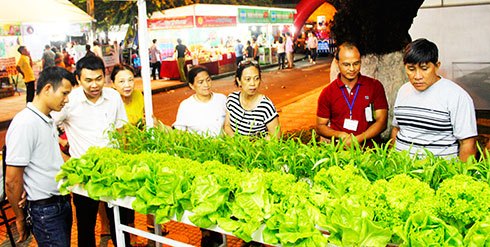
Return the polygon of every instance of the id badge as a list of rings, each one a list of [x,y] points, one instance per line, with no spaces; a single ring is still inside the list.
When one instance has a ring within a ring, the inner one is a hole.
[[[371,107],[371,104],[369,104],[369,106],[365,108],[365,117],[367,122],[372,122],[373,120],[373,115]]]
[[[346,119],[345,118],[343,128],[353,131],[357,131],[358,124],[358,120]]]

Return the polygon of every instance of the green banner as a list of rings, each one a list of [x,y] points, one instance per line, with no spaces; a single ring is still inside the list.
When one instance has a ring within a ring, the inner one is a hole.
[[[239,23],[259,24],[263,23],[270,24],[268,23],[275,24],[293,24],[294,11],[273,10],[267,9],[238,8],[238,19]]]
[[[274,10],[270,10],[270,23],[275,24],[293,24],[294,16],[294,12],[292,11],[286,11]]]
[[[270,23],[269,15],[269,10],[265,9],[255,9],[243,8],[239,8],[238,11],[239,23]]]

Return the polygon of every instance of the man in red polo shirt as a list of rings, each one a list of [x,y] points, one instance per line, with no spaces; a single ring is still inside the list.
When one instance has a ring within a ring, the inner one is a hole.
[[[318,101],[316,128],[317,132],[322,136],[330,139],[331,137],[342,139],[346,144],[350,146],[355,138],[358,143],[371,146],[371,140],[378,142],[380,133],[386,129],[387,125],[388,105],[383,86],[379,81],[369,77],[364,76],[360,74],[361,62],[361,56],[359,51],[352,43],[344,43],[338,49],[336,56],[340,71],[337,79],[330,83],[327,87],[323,89]]]

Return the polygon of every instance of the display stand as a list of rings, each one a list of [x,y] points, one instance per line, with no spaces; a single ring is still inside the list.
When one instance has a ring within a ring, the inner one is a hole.
[[[108,197],[101,197],[100,200],[108,203],[109,207],[113,207],[114,213],[114,220],[117,245],[120,246],[124,246],[124,232],[126,232],[152,240],[158,243],[157,246],[161,246],[163,244],[179,247],[193,247],[191,245],[161,236],[161,231],[160,224],[155,224],[155,234],[141,230],[122,224],[120,220],[119,207],[124,207],[132,210],[131,204],[136,199],[133,197],[127,197],[114,200]],[[196,226],[189,220],[189,216],[195,214],[186,210],[182,218],[179,222],[174,215],[171,219],[172,220],[189,225]],[[265,244],[262,237],[262,232],[265,226],[265,225],[252,234],[253,241]],[[88,197],[88,193],[79,184],[70,189],[73,193],[87,197]],[[233,236],[233,234],[224,230],[217,226],[213,226],[205,229],[221,233],[225,236],[229,235]],[[222,246],[227,246],[226,237],[224,237]],[[64,183],[63,179],[60,184]],[[156,229],[158,225],[160,229]]]

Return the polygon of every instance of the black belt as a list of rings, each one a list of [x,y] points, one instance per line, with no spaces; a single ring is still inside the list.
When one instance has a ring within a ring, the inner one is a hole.
[[[71,200],[71,196],[69,195],[62,196],[60,195],[56,195],[49,198],[34,201],[30,201],[28,202],[32,205],[45,205],[55,203],[59,203],[68,202]]]

